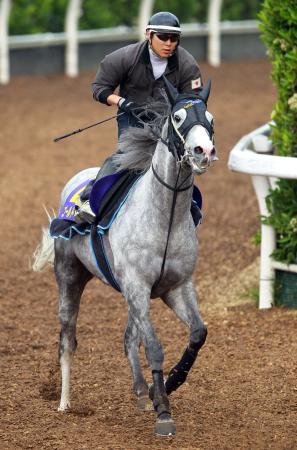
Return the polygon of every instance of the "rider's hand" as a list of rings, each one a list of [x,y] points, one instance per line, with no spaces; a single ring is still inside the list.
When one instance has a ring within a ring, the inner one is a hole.
[[[140,105],[135,102],[129,100],[124,98],[121,98],[118,103],[118,106],[120,110],[129,114],[133,113],[136,109],[140,108]]]

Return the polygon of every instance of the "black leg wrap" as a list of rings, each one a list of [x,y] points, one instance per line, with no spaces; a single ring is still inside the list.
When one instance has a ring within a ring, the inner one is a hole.
[[[174,391],[181,385],[184,383],[187,377],[188,373],[196,359],[198,351],[192,350],[187,348],[178,364],[170,371],[167,379],[165,385],[167,395]]]
[[[204,326],[199,332],[199,338],[196,342],[191,342],[185,351],[181,359],[177,365],[170,371],[167,379],[165,385],[166,393],[168,395],[175,390],[184,383],[191,368],[195,361],[197,357],[198,352],[204,344],[207,336],[207,330]]]
[[[198,352],[204,344],[206,340],[207,336],[207,329],[204,325],[200,330],[195,333],[194,331],[193,335],[197,334],[196,335],[195,338],[196,337],[195,341],[190,341],[189,348],[194,351]]]

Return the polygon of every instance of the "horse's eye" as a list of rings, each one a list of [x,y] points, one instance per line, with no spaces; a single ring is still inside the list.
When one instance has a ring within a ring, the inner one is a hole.
[[[187,113],[185,109],[183,108],[182,108],[177,111],[174,112],[172,118],[173,119],[175,123],[177,128],[179,128],[185,120],[187,116]]]

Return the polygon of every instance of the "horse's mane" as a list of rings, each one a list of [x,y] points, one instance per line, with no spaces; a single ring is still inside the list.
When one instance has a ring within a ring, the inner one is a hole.
[[[163,127],[167,118],[170,113],[170,105],[166,103],[153,101],[155,102],[149,102],[136,116],[141,120],[145,120],[144,124],[144,128],[129,127],[122,132],[118,145],[118,153],[115,154],[113,158],[117,168],[117,172],[125,169],[146,171],[150,167],[152,158],[159,138],[161,137]]]

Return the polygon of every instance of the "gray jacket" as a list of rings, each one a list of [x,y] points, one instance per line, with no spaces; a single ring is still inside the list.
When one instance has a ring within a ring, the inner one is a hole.
[[[107,104],[106,98],[113,93],[119,85],[119,95],[139,103],[143,103],[150,97],[157,99],[161,97],[160,89],[163,88],[163,82],[161,78],[155,80],[150,60],[147,40],[121,48],[104,57],[101,63],[94,82],[92,85],[94,99],[102,103]],[[178,46],[176,52],[169,58],[165,74],[168,80],[177,88],[180,93],[184,93],[199,92],[199,86],[201,82],[201,77],[200,70],[194,58],[182,47]]]

